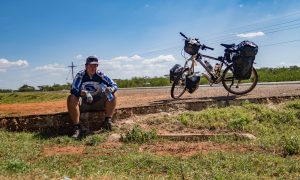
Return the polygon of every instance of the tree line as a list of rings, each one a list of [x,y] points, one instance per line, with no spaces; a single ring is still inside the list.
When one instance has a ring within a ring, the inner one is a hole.
[[[267,82],[290,81],[300,81],[300,67],[296,66],[289,66],[291,67],[269,68],[261,68],[257,69],[259,77],[259,82]],[[134,77],[130,79],[116,79],[114,80],[118,85],[119,88],[146,87],[167,86],[171,85],[170,82],[169,77]],[[61,85],[59,84],[39,86],[36,87],[25,84],[20,87],[16,91],[22,92],[35,91],[48,91],[71,90],[71,83]],[[12,92],[15,90],[7,89],[0,89],[0,92]],[[201,78],[200,84],[206,84],[207,82],[205,78]]]

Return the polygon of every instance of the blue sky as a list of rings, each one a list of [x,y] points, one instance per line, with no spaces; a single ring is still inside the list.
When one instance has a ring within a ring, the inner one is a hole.
[[[296,0],[283,1],[275,0],[256,1],[252,0],[212,0],[208,1],[196,0],[166,0],[162,1],[156,0],[117,0],[113,1],[93,0],[28,0],[24,1],[18,0],[0,0],[0,89],[16,89],[24,84],[36,86],[41,85],[52,85],[56,83],[63,84],[71,81],[70,68],[66,67],[73,61],[77,71],[84,68],[84,59],[91,54],[100,57],[100,69],[113,78],[130,78],[134,76],[161,76],[167,74],[170,68],[176,63],[183,64],[184,58],[180,55],[183,44],[182,39],[178,32],[184,32],[187,36],[198,37],[202,43],[215,48],[215,51],[202,52],[214,56],[221,56],[224,49],[218,44],[223,43],[238,43],[246,39],[253,41],[260,46],[256,61],[256,67],[274,67],[296,65],[300,66],[300,35],[300,1]],[[289,43],[280,42],[295,41]]]

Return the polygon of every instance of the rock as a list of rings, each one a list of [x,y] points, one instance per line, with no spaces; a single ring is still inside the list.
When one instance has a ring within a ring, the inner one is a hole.
[[[108,142],[117,142],[121,139],[121,135],[119,134],[114,133],[116,134],[111,134],[107,139]]]
[[[255,136],[249,133],[243,133],[239,135],[242,137],[250,140],[254,140],[257,138]]]

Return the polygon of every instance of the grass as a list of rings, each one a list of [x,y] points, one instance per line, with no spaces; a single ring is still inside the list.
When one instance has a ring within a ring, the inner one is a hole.
[[[125,144],[119,148],[106,150],[106,153],[101,149],[92,146],[87,146],[84,154],[78,155],[65,155],[43,156],[41,147],[46,144],[56,145],[55,143],[35,138],[35,136],[29,133],[13,133],[1,131],[1,135],[12,138],[9,140],[23,139],[23,143],[12,143],[20,147],[26,144],[27,148],[23,147],[22,150],[11,150],[12,146],[8,146],[6,151],[1,149],[0,173],[4,177],[15,178],[19,177],[38,178],[54,178],[61,179],[65,177],[75,178],[92,178],[99,179],[107,177],[115,179],[125,178],[126,179],[141,179],[139,178],[152,179],[163,178],[178,179],[184,177],[187,179],[242,179],[271,178],[285,178],[287,179],[300,177],[300,164],[299,160],[292,156],[284,157],[270,154],[250,153],[214,152],[204,155],[200,153],[190,157],[183,158],[175,156],[161,156],[139,151],[139,145],[133,144]],[[81,142],[82,144],[73,143],[74,147],[81,145],[85,142]],[[18,138],[13,137],[18,135]],[[5,154],[10,156],[3,156]]]
[[[140,126],[136,125],[132,128],[132,130],[128,132],[127,133],[123,138],[122,136],[122,141],[128,143],[142,143],[149,142],[157,138],[157,135],[155,130],[148,131],[143,131]]]
[[[66,100],[69,93],[55,93],[43,92],[25,92],[23,93],[19,92],[15,92],[13,93],[0,93],[0,104],[6,104],[23,103],[42,102],[56,101],[59,100]]]
[[[263,104],[255,104],[247,103],[241,106],[232,106],[224,108],[210,108],[204,111],[198,112],[187,112],[180,115],[177,119],[183,124],[188,127],[200,129],[221,130],[241,131],[254,134],[259,139],[254,143],[265,148],[282,148],[282,138],[286,137],[285,141],[292,137],[297,137],[294,141],[299,144],[300,142],[299,136],[300,132],[300,108],[299,110],[300,101],[298,100],[271,107],[269,107]]]
[[[23,179],[55,179],[72,178],[79,179],[83,178],[100,179],[213,179],[300,179],[300,161],[299,148],[300,120],[299,111],[300,100],[270,106],[247,103],[241,106],[233,106],[225,108],[212,108],[199,112],[187,112],[177,115],[146,119],[147,124],[160,124],[165,121],[169,123],[176,122],[187,127],[217,131],[215,130],[250,132],[258,138],[253,141],[236,141],[232,139],[224,139],[223,144],[244,144],[255,147],[260,147],[266,151],[247,151],[242,153],[227,151],[211,151],[204,155],[200,152],[193,155],[184,157],[168,155],[160,155],[140,150],[142,145],[151,145],[152,131],[144,131],[137,125],[126,134],[128,141],[116,147],[108,148],[101,146],[109,135],[109,132],[101,134],[89,136],[81,141],[75,141],[68,136],[48,137],[37,133],[21,132],[10,132],[0,129],[0,178]],[[58,154],[46,156],[42,150],[46,147],[84,147],[84,152],[80,154]],[[163,143],[166,141],[156,139],[156,143]]]

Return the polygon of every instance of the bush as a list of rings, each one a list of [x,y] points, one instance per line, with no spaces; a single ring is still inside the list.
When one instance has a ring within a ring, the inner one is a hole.
[[[229,122],[229,128],[236,130],[244,130],[245,126],[250,122],[249,118],[245,117],[241,117],[234,119]]]
[[[292,136],[288,137],[284,136],[281,139],[281,146],[283,153],[284,156],[291,155],[295,155],[299,153],[299,144],[300,144],[298,139],[296,137]]]
[[[28,166],[24,162],[17,159],[13,159],[11,160],[10,160],[6,163],[5,168],[7,171],[14,172],[25,172],[28,168]]]
[[[152,130],[148,132],[143,131],[140,127],[141,126],[135,125],[132,130],[128,132],[125,136],[125,137],[122,136],[121,138],[123,142],[143,143],[148,142],[152,140],[157,138],[157,135],[155,130]]]

